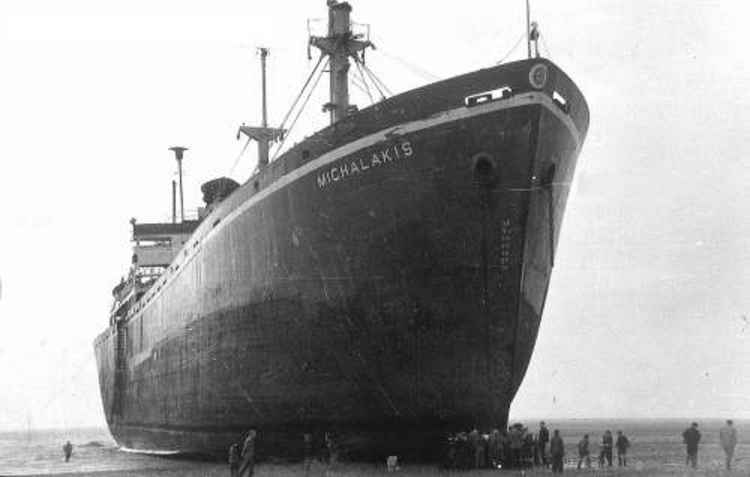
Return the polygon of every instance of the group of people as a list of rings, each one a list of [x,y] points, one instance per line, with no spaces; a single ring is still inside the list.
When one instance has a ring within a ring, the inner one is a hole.
[[[613,464],[613,446],[617,451],[617,458],[618,466],[627,466],[627,453],[630,446],[630,442],[621,429],[617,431],[617,439],[615,440],[610,430],[606,430],[603,435],[598,460],[599,467],[604,467],[606,463],[610,468]],[[579,469],[584,465],[589,469],[591,466],[591,456],[589,435],[585,434],[578,444],[578,453],[579,457],[577,467]]]
[[[543,422],[539,433],[535,434],[530,431],[520,423],[515,423],[506,430],[493,429],[489,434],[482,434],[475,428],[469,432],[461,432],[448,436],[445,457],[444,466],[448,468],[467,469],[498,468],[520,468],[548,464],[545,452],[547,444],[550,440],[549,432]]]
[[[228,461],[230,469],[230,473],[231,477],[252,477],[254,472],[255,460],[256,455],[255,448],[257,433],[255,429],[250,429],[245,436],[241,443],[234,443],[230,446],[228,454]]]
[[[258,432],[254,429],[250,429],[245,436],[240,442],[234,443],[230,446],[228,453],[228,462],[230,470],[231,477],[252,477],[256,460],[256,444],[258,436]],[[302,434],[303,446],[305,475],[309,474],[316,455],[312,433],[306,432]],[[325,450],[325,461],[331,467],[337,463],[339,454],[339,447],[336,439],[333,433],[327,431],[324,438]]]
[[[719,433],[719,438],[720,444],[725,454],[725,465],[727,470],[731,470],[731,466],[737,441],[737,432],[733,425],[733,420],[727,420],[725,424],[721,429]],[[686,464],[693,468],[697,467],[698,448],[701,440],[701,434],[698,429],[698,423],[694,422],[682,433],[683,441],[686,446]]]
[[[555,429],[551,436],[544,422],[541,421],[539,430],[535,435],[520,423],[513,424],[507,431],[492,430],[489,434],[480,434],[477,428],[468,433],[462,432],[449,437],[445,466],[452,468],[516,468],[536,466],[540,465],[551,468],[553,473],[562,473],[565,453],[565,445],[559,430]],[[617,465],[623,467],[628,466],[627,457],[631,442],[622,430],[618,430],[615,437],[610,430],[606,430],[602,435],[599,451],[598,462],[599,467],[613,467],[613,451],[616,451]],[[697,423],[693,422],[691,426],[683,432],[682,436],[687,450],[686,464],[696,468],[697,464],[698,445],[701,438]],[[735,448],[737,443],[737,433],[731,420],[727,420],[719,435],[721,445],[726,455],[726,469],[730,470]],[[577,468],[591,468],[591,442],[588,433],[577,444],[578,456]]]

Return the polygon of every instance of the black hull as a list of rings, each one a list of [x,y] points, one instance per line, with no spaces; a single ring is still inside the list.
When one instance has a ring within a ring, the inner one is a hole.
[[[128,320],[102,334],[95,342],[104,408],[112,434],[120,445],[133,449],[221,454],[247,427],[259,428],[261,449],[270,454],[296,454],[303,431],[336,431],[345,449],[355,455],[420,452],[442,432],[478,426],[485,429],[506,425],[508,409],[529,363],[541,317],[568,189],[589,119],[584,100],[569,80],[549,62],[533,61],[548,65],[555,91],[565,91],[565,108],[550,99],[552,90],[532,91],[470,107],[437,103],[407,110],[426,90],[390,99],[391,113],[365,110],[358,117],[319,133],[270,165],[266,175],[246,183],[205,220],[169,273]],[[531,62],[520,62],[509,68],[482,71],[432,86],[463,100],[467,94],[526,78]],[[118,357],[117,336],[123,337]]]

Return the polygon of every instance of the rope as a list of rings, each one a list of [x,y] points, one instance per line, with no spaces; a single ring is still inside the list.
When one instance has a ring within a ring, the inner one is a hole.
[[[501,60],[496,63],[497,65],[504,63],[505,61],[517,48],[526,35],[525,31],[519,38],[517,42],[514,45],[506,54]]]
[[[302,105],[299,109],[296,115],[292,121],[287,131],[279,145],[276,150],[271,160],[271,161],[275,160],[279,153],[282,149],[285,143],[287,138],[290,136],[295,124],[303,111],[304,111],[305,107],[316,88],[322,76],[323,70],[325,70],[329,63],[328,59],[325,64],[319,73],[312,87],[309,91]]]

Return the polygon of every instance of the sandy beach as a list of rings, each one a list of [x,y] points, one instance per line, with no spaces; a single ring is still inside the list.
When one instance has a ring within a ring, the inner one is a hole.
[[[342,477],[395,475],[403,477],[436,475],[445,476],[518,476],[533,477],[554,475],[547,469],[530,469],[525,471],[513,470],[481,470],[459,471],[441,469],[435,466],[423,465],[406,465],[397,472],[392,474],[387,473],[384,466],[361,464],[342,464],[333,469],[328,469],[324,464],[315,464],[307,475],[302,464],[287,464],[281,465],[267,464],[257,466],[255,476],[260,477],[266,476],[283,477],[301,476],[320,477]],[[620,468],[579,470],[566,469],[563,475],[577,475],[590,477],[609,476],[727,476],[749,476],[749,469],[747,465],[727,472],[714,465],[694,470],[690,470],[680,465],[661,465],[654,463],[625,469]],[[186,465],[168,469],[163,468],[96,471],[53,474],[57,476],[93,477],[120,476],[169,477],[173,476],[194,477],[222,477],[230,475],[225,465],[217,464],[185,463]]]
[[[721,420],[701,421],[703,439],[699,450],[698,470],[688,469],[685,465],[685,449],[679,436],[684,424],[683,420],[621,420],[566,420],[555,423],[562,429],[566,448],[565,475],[600,476],[734,476],[750,477],[750,444],[744,436],[750,436],[749,421],[738,421],[739,440],[731,472],[724,471],[724,454],[718,443],[718,429],[722,424]],[[56,476],[142,476],[167,477],[176,476],[199,477],[230,476],[226,465],[219,462],[190,460],[185,458],[164,457],[120,451],[104,429],[83,429],[73,433],[62,431],[35,431],[31,433],[0,434],[0,475],[29,476],[35,475]],[[592,435],[592,458],[599,455],[598,441],[601,430],[608,427],[614,429],[624,429],[631,439],[632,445],[629,454],[627,468],[597,468],[595,458],[591,469],[576,470],[577,459],[576,444],[584,432]],[[256,476],[275,476],[344,477],[389,475],[384,462],[376,464],[341,462],[332,467],[316,460],[307,475],[302,463],[276,462],[261,462],[256,467]],[[531,477],[553,475],[549,469],[505,470],[446,470],[436,465],[402,462],[397,476],[521,476]],[[60,445],[70,439],[76,447],[70,462],[63,462]]]

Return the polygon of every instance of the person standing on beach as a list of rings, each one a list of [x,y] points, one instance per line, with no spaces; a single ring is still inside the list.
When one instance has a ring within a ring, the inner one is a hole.
[[[522,449],[523,445],[522,424],[516,423],[511,427],[509,432],[511,453],[512,453],[512,467],[520,468],[522,464]]]
[[[338,446],[335,437],[330,431],[325,434],[325,442],[326,448],[328,452],[328,465],[329,469],[337,465],[338,459]]]
[[[733,426],[733,420],[727,420],[725,426],[720,429],[720,443],[726,455],[726,469],[731,471],[731,463],[737,442],[737,434],[736,430]]]
[[[628,439],[624,434],[622,430],[617,430],[617,438],[615,444],[617,450],[618,466],[627,466],[626,459],[627,451],[630,446],[630,443]]]
[[[314,455],[313,442],[313,437],[311,433],[307,432],[303,434],[304,452],[304,463],[305,475],[309,475]]]
[[[561,437],[558,429],[554,429],[553,436],[550,442],[550,452],[552,463],[552,473],[563,473],[564,442]]]
[[[701,436],[700,432],[698,430],[698,424],[694,421],[689,428],[684,431],[682,435],[684,443],[686,444],[687,457],[686,458],[686,465],[690,465],[695,469],[697,466],[697,460],[698,446]]]
[[[482,462],[483,458],[483,443],[482,438],[476,426],[469,434],[469,441],[472,449],[473,455],[473,469],[479,469],[483,467]]]
[[[579,460],[577,465],[577,469],[581,469],[581,465],[585,462],[586,469],[591,467],[590,453],[589,444],[589,435],[585,434],[583,438],[579,441],[578,446]]]
[[[71,455],[72,457],[73,446],[70,441],[68,441],[63,445],[62,449],[64,454],[65,462],[69,462]]]
[[[601,449],[599,457],[599,467],[604,467],[605,458],[610,468],[612,466],[613,454],[613,438],[612,434],[610,430],[606,430],[602,438],[602,442]]]
[[[549,441],[549,432],[546,426],[544,421],[540,421],[540,428],[538,432],[537,440],[540,458],[543,466],[547,467],[549,464],[546,454],[546,446]]]
[[[239,472],[239,477],[252,477],[254,473],[255,455],[255,443],[257,434],[255,429],[250,429],[244,442],[242,452],[242,463]]]
[[[240,457],[240,448],[238,443],[233,443],[230,447],[228,453],[228,462],[230,470],[230,477],[238,477],[239,473]]]

